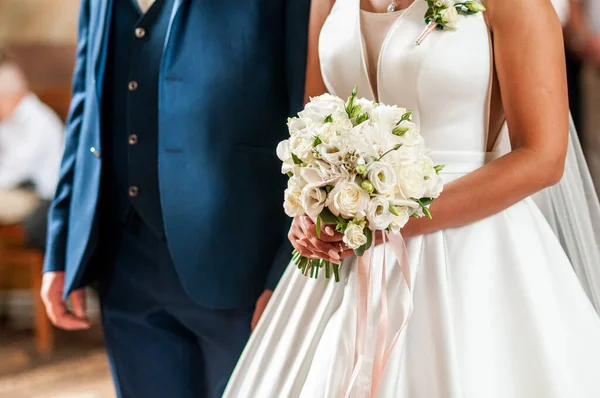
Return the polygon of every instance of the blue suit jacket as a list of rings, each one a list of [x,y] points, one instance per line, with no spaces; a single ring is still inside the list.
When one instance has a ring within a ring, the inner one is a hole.
[[[285,184],[275,152],[276,144],[287,136],[286,118],[302,108],[307,48],[309,0],[176,0],[165,41],[159,84],[159,183],[165,230],[170,251],[184,287],[200,304],[212,308],[232,308],[251,305],[264,288],[273,288],[290,258],[291,247],[285,238],[289,222],[281,209]],[[66,271],[65,294],[80,286],[82,275],[93,257],[98,238],[97,210],[102,162],[100,142],[100,111],[111,4],[110,0],[82,0],[72,102],[67,127],[66,147],[57,191],[49,216],[49,230],[45,271]]]

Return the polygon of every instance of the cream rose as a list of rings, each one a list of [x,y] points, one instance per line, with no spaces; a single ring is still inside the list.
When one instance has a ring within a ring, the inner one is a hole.
[[[311,219],[316,220],[318,215],[323,211],[326,202],[327,196],[326,192],[318,186],[312,185],[308,185],[303,188],[301,198],[302,205],[306,213]]]
[[[371,199],[367,211],[367,219],[369,222],[369,227],[373,230],[383,230],[387,229],[390,224],[392,220],[393,215],[390,211],[390,204],[386,197],[378,196]]]
[[[377,192],[384,195],[393,194],[398,182],[397,180],[395,171],[391,164],[383,161],[379,161],[371,163],[367,167],[367,176],[370,181]]]
[[[363,189],[356,183],[344,181],[345,182],[339,182],[330,193],[327,205],[333,214],[337,216],[341,214],[345,218],[364,217],[370,199],[368,192]]]
[[[298,158],[307,163],[311,161],[313,157],[312,150],[313,152],[313,148],[312,144],[315,139],[306,134],[299,134],[291,137],[288,142],[289,151],[298,157]]]
[[[405,226],[409,219],[411,214],[414,213],[412,209],[408,207],[396,207],[396,211],[398,215],[392,215],[391,221],[389,225],[391,232],[396,234],[401,232],[401,229]]]
[[[355,250],[359,248],[367,243],[367,238],[364,232],[364,227],[352,223],[347,227],[343,238],[343,242],[350,248]]]
[[[303,216],[305,213],[302,203],[302,190],[295,188],[287,188],[284,193],[284,209],[286,214],[290,217]]]
[[[439,12],[444,26],[450,29],[454,29],[458,28],[459,16],[458,12],[454,6],[451,6]]]
[[[413,198],[418,199],[424,197],[426,186],[425,176],[419,163],[409,163],[401,166],[398,178],[398,187],[402,195],[405,199],[409,199]]]
[[[310,119],[314,122],[323,123],[326,117],[331,115],[334,120],[348,118],[345,109],[345,102],[341,99],[330,94],[324,94],[317,97],[313,97],[302,112],[298,113],[300,117]]]

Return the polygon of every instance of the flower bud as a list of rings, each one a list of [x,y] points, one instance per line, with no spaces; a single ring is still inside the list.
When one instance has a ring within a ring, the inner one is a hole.
[[[389,208],[390,212],[391,213],[396,216],[399,216],[400,214],[397,207],[395,205],[391,204],[390,204]]]
[[[365,173],[366,171],[366,165],[364,164],[359,164],[356,168],[356,172],[361,175]]]
[[[464,6],[470,11],[475,13],[487,11],[484,5],[476,1],[468,1],[464,3]]]
[[[370,180],[365,180],[361,183],[361,187],[365,190],[370,193],[373,193],[374,191],[374,187]]]

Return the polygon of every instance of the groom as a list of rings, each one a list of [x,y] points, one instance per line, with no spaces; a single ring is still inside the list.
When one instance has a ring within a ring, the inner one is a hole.
[[[257,320],[290,257],[291,247],[285,244],[288,224],[281,206],[284,183],[275,151],[278,142],[286,137],[286,118],[301,109],[303,99],[309,0],[82,0],[73,94],[60,180],[49,218],[49,235],[42,294],[49,316],[56,326],[71,330],[89,327],[82,287],[96,282],[100,294],[107,349],[119,397],[139,398],[219,397],[251,331],[251,323]]]

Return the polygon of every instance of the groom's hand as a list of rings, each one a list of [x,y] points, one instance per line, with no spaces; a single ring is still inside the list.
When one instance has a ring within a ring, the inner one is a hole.
[[[64,272],[48,272],[43,275],[41,294],[42,299],[44,303],[47,315],[53,324],[58,327],[67,330],[77,330],[88,329],[91,325],[87,318],[86,311],[85,290],[81,289],[77,290],[70,294],[69,298],[71,305],[71,310],[68,309],[66,303],[63,299],[64,283],[65,279]]]
[[[265,290],[261,295],[257,301],[254,313],[251,324],[251,329],[253,332],[264,311],[274,291],[269,290]]]

